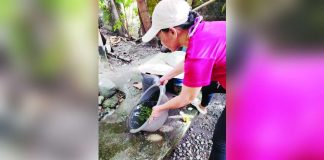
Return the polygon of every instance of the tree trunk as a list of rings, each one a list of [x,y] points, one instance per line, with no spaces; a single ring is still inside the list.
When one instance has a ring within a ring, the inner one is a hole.
[[[143,23],[141,18],[139,16],[140,24],[139,35],[140,37],[144,35],[145,31]],[[138,14],[140,12],[138,8]]]
[[[151,20],[150,15],[148,11],[147,5],[145,1],[146,0],[137,0],[137,5],[139,12],[140,19],[142,23],[142,25],[144,29],[144,34],[150,29],[151,25]],[[155,38],[151,40],[150,43],[153,47],[157,47],[158,46],[157,39],[156,40]]]
[[[143,23],[144,31],[147,32],[151,26],[151,21],[149,13],[147,7],[145,0],[137,0],[137,4],[139,12],[139,15],[142,22]]]
[[[130,38],[131,38],[128,27],[128,22],[127,18],[126,9],[124,5],[122,4],[120,4],[120,14],[121,12],[124,16],[125,14],[125,19],[123,21],[124,28],[129,39]]]

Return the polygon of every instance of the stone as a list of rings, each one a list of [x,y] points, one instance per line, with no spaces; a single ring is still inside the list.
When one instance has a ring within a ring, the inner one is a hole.
[[[117,106],[118,102],[118,97],[116,96],[112,96],[114,97],[109,98],[104,101],[102,105],[104,109],[105,108],[115,108]]]
[[[163,138],[161,135],[157,134],[150,134],[147,138],[148,141],[157,142],[162,140]]]
[[[104,97],[103,96],[99,96],[98,99],[98,105],[102,104],[102,103],[104,99]]]
[[[112,97],[116,92],[117,90],[116,85],[110,80],[106,78],[105,79],[101,79],[99,82],[99,93],[100,95],[105,97],[108,98]]]
[[[202,156],[198,155],[197,154],[196,159],[200,159],[201,157]]]

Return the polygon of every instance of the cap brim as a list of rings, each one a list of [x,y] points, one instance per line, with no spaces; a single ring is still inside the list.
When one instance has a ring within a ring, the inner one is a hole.
[[[151,40],[156,36],[160,29],[158,29],[152,26],[145,34],[142,38],[142,41],[145,42],[149,42]]]

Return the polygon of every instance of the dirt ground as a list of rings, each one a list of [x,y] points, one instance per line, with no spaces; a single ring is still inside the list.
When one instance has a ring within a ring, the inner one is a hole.
[[[154,48],[144,44],[135,44],[134,42],[128,41],[120,41],[116,46],[112,46],[113,50],[114,50],[113,54],[108,54],[108,61],[109,67],[111,71],[115,71],[117,67],[124,67],[128,65],[135,65],[139,64],[138,61],[150,55],[152,55],[160,52],[159,48]]]
[[[139,61],[144,58],[151,55],[156,54],[160,52],[160,48],[152,47],[148,44],[140,43],[134,41],[130,41],[126,39],[121,38],[119,42],[115,44],[111,43],[112,52],[107,54],[107,59],[103,56],[101,56],[101,60],[110,71],[116,71],[117,68],[133,65],[139,65],[140,63]],[[108,41],[110,37],[114,36],[113,34],[101,28],[100,32],[104,34]]]
[[[192,159],[198,159],[207,160],[209,156],[211,150],[213,133],[216,122],[225,106],[226,97],[225,94],[215,94],[208,108],[208,113],[205,115],[200,115],[195,119],[190,128],[181,142],[176,148],[170,156],[165,158],[167,160]],[[160,52],[160,48],[154,48],[148,45],[144,44],[137,44],[133,41],[127,41],[121,40],[120,42],[112,46],[113,53],[107,55],[107,59],[104,57],[102,57],[100,62],[104,64],[105,71],[114,71],[118,69],[118,68],[136,65],[140,64],[139,60],[146,58],[146,57]],[[99,69],[99,73],[103,71]],[[111,36],[110,34],[105,36]]]

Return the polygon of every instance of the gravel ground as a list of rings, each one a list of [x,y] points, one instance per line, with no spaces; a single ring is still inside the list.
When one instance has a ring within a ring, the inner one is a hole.
[[[185,136],[170,156],[165,159],[168,160],[186,160],[190,159],[199,160],[208,160],[212,145],[212,138],[215,124],[225,106],[225,102],[226,98],[225,94],[216,94],[213,98],[208,107],[208,111],[207,115],[199,114],[197,118],[194,120]]]

